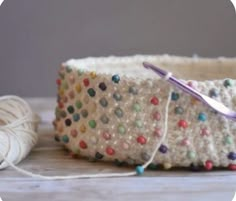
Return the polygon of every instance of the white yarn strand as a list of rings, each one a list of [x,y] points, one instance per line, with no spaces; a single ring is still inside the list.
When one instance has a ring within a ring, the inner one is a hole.
[[[14,113],[18,114],[19,111],[26,112],[27,113],[19,113],[23,116],[14,115],[12,116],[20,118],[17,120],[12,119],[12,122],[10,117],[9,120],[2,119],[2,120],[10,123],[0,127],[0,132],[4,133],[8,139],[8,143],[6,143],[4,147],[0,144],[0,157],[2,157],[5,163],[3,166],[3,162],[0,167],[1,168],[9,166],[16,170],[18,172],[30,177],[47,180],[59,180],[72,179],[93,178],[116,177],[121,177],[134,176],[138,172],[134,171],[122,173],[86,174],[77,175],[59,176],[47,176],[39,174],[36,174],[18,167],[15,165],[23,159],[37,142],[37,133],[30,129],[34,128],[35,120],[33,117],[33,113],[27,103],[18,97],[8,96],[9,97],[0,98],[0,102],[7,99],[12,100],[16,100],[17,104],[21,103],[22,105],[17,107],[21,108],[17,111],[14,110]],[[169,106],[171,98],[171,90],[170,90],[167,101],[165,109],[165,114],[164,133],[162,137],[158,143],[153,151],[151,158],[144,164],[141,166],[145,169],[153,160],[158,150],[158,149],[165,139],[167,135],[168,127],[168,114]],[[11,158],[9,153],[15,153],[16,148],[11,147],[14,143],[19,146],[18,155],[11,154]],[[26,135],[23,135],[19,139],[19,132]],[[1,105],[0,103],[0,110],[3,110],[1,106],[6,106],[5,104]],[[2,151],[1,147],[3,147],[8,151]],[[23,109],[23,104],[26,108],[26,110]],[[24,146],[27,149],[22,150]],[[14,152],[10,149],[15,149]],[[26,127],[27,124],[30,127]],[[26,139],[27,136],[30,139]],[[0,117],[2,116],[0,112]],[[7,131],[12,131],[8,133]],[[24,140],[23,136],[26,138]],[[8,148],[5,146],[8,145]],[[12,112],[12,110],[9,111]]]
[[[157,152],[159,148],[166,138],[168,130],[168,120],[169,106],[171,99],[172,90],[169,91],[169,92],[167,101],[165,109],[165,113],[164,128],[164,132],[160,140],[157,144],[153,152],[151,157],[150,158],[142,167],[145,168],[150,164],[151,164],[156,155]]]

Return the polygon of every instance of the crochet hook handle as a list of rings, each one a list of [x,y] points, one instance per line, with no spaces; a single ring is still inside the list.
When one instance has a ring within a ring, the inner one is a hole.
[[[167,75],[168,77],[168,81],[172,84],[178,87],[187,93],[193,96],[198,99],[201,99],[202,101],[201,94],[199,92],[187,85],[183,82],[172,76],[168,76],[168,74],[168,72],[155,66],[154,65],[147,62],[143,62],[143,66],[148,69],[150,69],[157,73],[158,74],[163,78],[165,78]]]
[[[170,75],[169,76],[169,72],[166,71],[155,66],[154,65],[147,62],[143,62],[143,66],[148,69],[150,69],[152,70],[159,75],[164,78],[167,78],[167,81],[181,89],[187,93],[191,95],[202,102],[206,104],[219,113],[225,116],[226,117],[236,121],[236,112],[233,111],[221,103],[199,92],[186,84],[185,83]]]

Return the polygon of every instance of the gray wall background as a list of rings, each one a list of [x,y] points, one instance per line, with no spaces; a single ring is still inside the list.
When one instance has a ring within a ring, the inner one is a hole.
[[[165,53],[190,56],[194,53],[206,57],[226,56],[231,57],[236,56],[236,15],[230,0],[6,0],[0,8],[0,95],[13,94],[24,96],[55,96],[57,71],[60,63],[72,57],[77,58],[92,56],[124,55],[141,54],[160,54]]]

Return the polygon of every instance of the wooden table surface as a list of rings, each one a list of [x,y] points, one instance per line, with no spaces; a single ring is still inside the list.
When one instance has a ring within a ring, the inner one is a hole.
[[[121,178],[78,179],[74,180],[49,181],[34,179],[23,175],[10,168],[0,171],[0,197],[5,201],[15,200],[19,201],[32,200],[36,201],[41,200],[90,200],[136,200],[149,201],[153,200],[166,201],[178,200],[183,201],[232,201],[236,189],[236,172],[226,171],[200,172],[195,173],[184,170],[172,171],[146,171],[143,176],[136,176]],[[25,160],[21,162],[18,166],[27,170],[45,175],[67,175],[87,173],[125,172],[132,170],[131,167],[117,167],[110,163],[94,162],[89,162],[83,159],[75,159],[57,143],[53,139],[53,128],[49,121],[53,118],[55,99],[51,98],[43,99],[37,98],[33,99],[27,99],[33,109],[41,115],[44,121],[39,126],[39,143]]]

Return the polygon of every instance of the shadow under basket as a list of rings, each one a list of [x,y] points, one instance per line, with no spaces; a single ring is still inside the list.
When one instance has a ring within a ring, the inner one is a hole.
[[[137,55],[126,57],[117,57],[72,59],[62,64],[59,70],[58,87],[58,104],[55,111],[56,117],[54,124],[56,132],[55,139],[64,145],[75,154],[104,161],[116,161],[126,164],[143,164],[150,159],[157,145],[158,150],[151,164],[163,165],[166,169],[173,167],[193,167],[203,166],[207,169],[227,167],[232,170],[236,170],[236,122],[232,121],[217,113],[201,102],[171,85],[165,80],[161,79],[151,71],[145,69],[142,65],[144,60],[171,72],[180,79],[184,80],[191,86],[203,94],[210,96],[233,110],[236,110],[236,67],[236,58],[192,58],[163,55],[157,56]],[[166,128],[167,134],[163,136]]]

